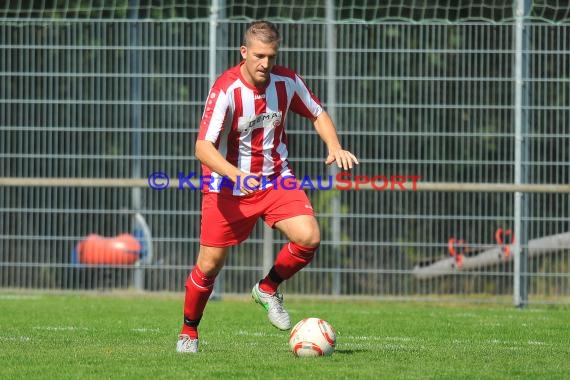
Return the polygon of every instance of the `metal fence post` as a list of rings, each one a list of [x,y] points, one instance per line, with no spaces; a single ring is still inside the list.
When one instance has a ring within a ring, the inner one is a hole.
[[[224,0],[211,0],[209,31],[209,83],[210,87],[213,85],[218,75],[217,70],[218,56],[217,58],[218,42],[218,31],[220,12],[220,2]],[[222,271],[214,285],[214,289],[210,298],[218,301],[221,297],[221,292],[223,288],[223,271]]]
[[[528,79],[529,75],[529,36],[528,25],[525,25],[527,17],[530,13],[530,0],[517,0],[516,4],[515,39],[515,156],[515,184],[528,184],[528,170],[527,166],[528,158],[528,142],[526,137],[529,131],[529,117],[528,113],[529,97]],[[515,232],[514,257],[513,302],[518,307],[525,307],[528,302],[528,201],[529,195],[521,192],[515,192],[514,227]]]
[[[334,4],[333,0],[327,0],[326,5],[326,15],[327,25],[326,23],[327,37],[326,41],[327,47],[327,111],[330,115],[333,121],[336,120],[336,48],[336,42]],[[331,212],[332,216],[331,225],[331,236],[339,240],[331,248],[333,252],[333,264],[339,269],[341,262],[341,253],[340,242],[341,236],[340,215],[340,199],[339,195],[335,195],[331,200]],[[340,270],[335,270],[332,274],[332,295],[339,295],[341,287],[340,280]],[[333,163],[329,168],[329,175],[334,177],[338,171],[337,166]]]
[[[129,55],[130,65],[130,72],[133,74],[130,80],[130,97],[132,101],[130,108],[130,125],[132,129],[131,136],[132,140],[131,153],[132,155],[131,178],[141,178],[141,157],[142,153],[141,142],[141,130],[142,126],[141,117],[141,82],[140,43],[138,39],[139,30],[138,25],[139,0],[129,0],[129,18],[130,22],[128,32],[128,39],[130,47]],[[141,226],[140,219],[145,226],[144,218],[139,212],[142,207],[142,192],[140,187],[133,187],[131,190],[131,201],[133,210],[137,216],[133,217],[133,224],[132,228],[135,235],[138,239],[144,235],[140,230]],[[133,275],[133,285],[136,290],[144,290],[145,276],[145,270],[141,267],[142,261],[148,261],[148,255],[137,262]],[[147,250],[152,243],[151,241],[143,240]],[[144,252],[146,256],[149,252]]]

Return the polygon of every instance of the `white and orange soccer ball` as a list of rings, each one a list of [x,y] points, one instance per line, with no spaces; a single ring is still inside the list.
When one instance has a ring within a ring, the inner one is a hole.
[[[303,319],[295,325],[291,331],[289,339],[290,347],[295,356],[301,357],[322,356],[326,356],[330,355],[334,352],[336,343],[336,333],[329,323],[322,319],[313,317]]]

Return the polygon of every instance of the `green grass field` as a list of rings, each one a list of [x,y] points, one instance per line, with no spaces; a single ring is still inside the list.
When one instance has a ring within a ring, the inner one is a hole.
[[[95,294],[60,294],[1,292],[0,299],[0,379],[77,379],[130,378],[134,379],[179,378],[204,379],[386,379],[473,378],[567,379],[570,373],[570,308],[562,306],[535,306],[522,310],[506,305],[456,304],[285,299],[294,322],[308,316],[318,316],[329,321],[337,331],[337,350],[331,357],[295,359],[288,347],[288,334],[271,327],[262,309],[247,297],[209,302],[201,327],[200,354],[182,355],[175,352],[175,344],[180,326],[183,295]]]

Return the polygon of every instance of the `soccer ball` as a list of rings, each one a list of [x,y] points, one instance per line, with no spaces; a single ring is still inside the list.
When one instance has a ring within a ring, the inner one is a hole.
[[[336,339],[336,333],[329,323],[322,319],[321,318],[306,318],[297,323],[291,331],[289,339],[290,347],[295,356],[301,357],[322,356],[327,356],[333,353],[335,349]]]

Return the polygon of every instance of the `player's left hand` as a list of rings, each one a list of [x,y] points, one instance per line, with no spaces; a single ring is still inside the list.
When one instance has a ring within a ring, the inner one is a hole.
[[[339,168],[341,168],[345,170],[352,169],[354,165],[359,163],[356,157],[350,152],[342,149],[338,149],[329,153],[329,154],[325,161],[325,164],[329,165],[336,161]]]

